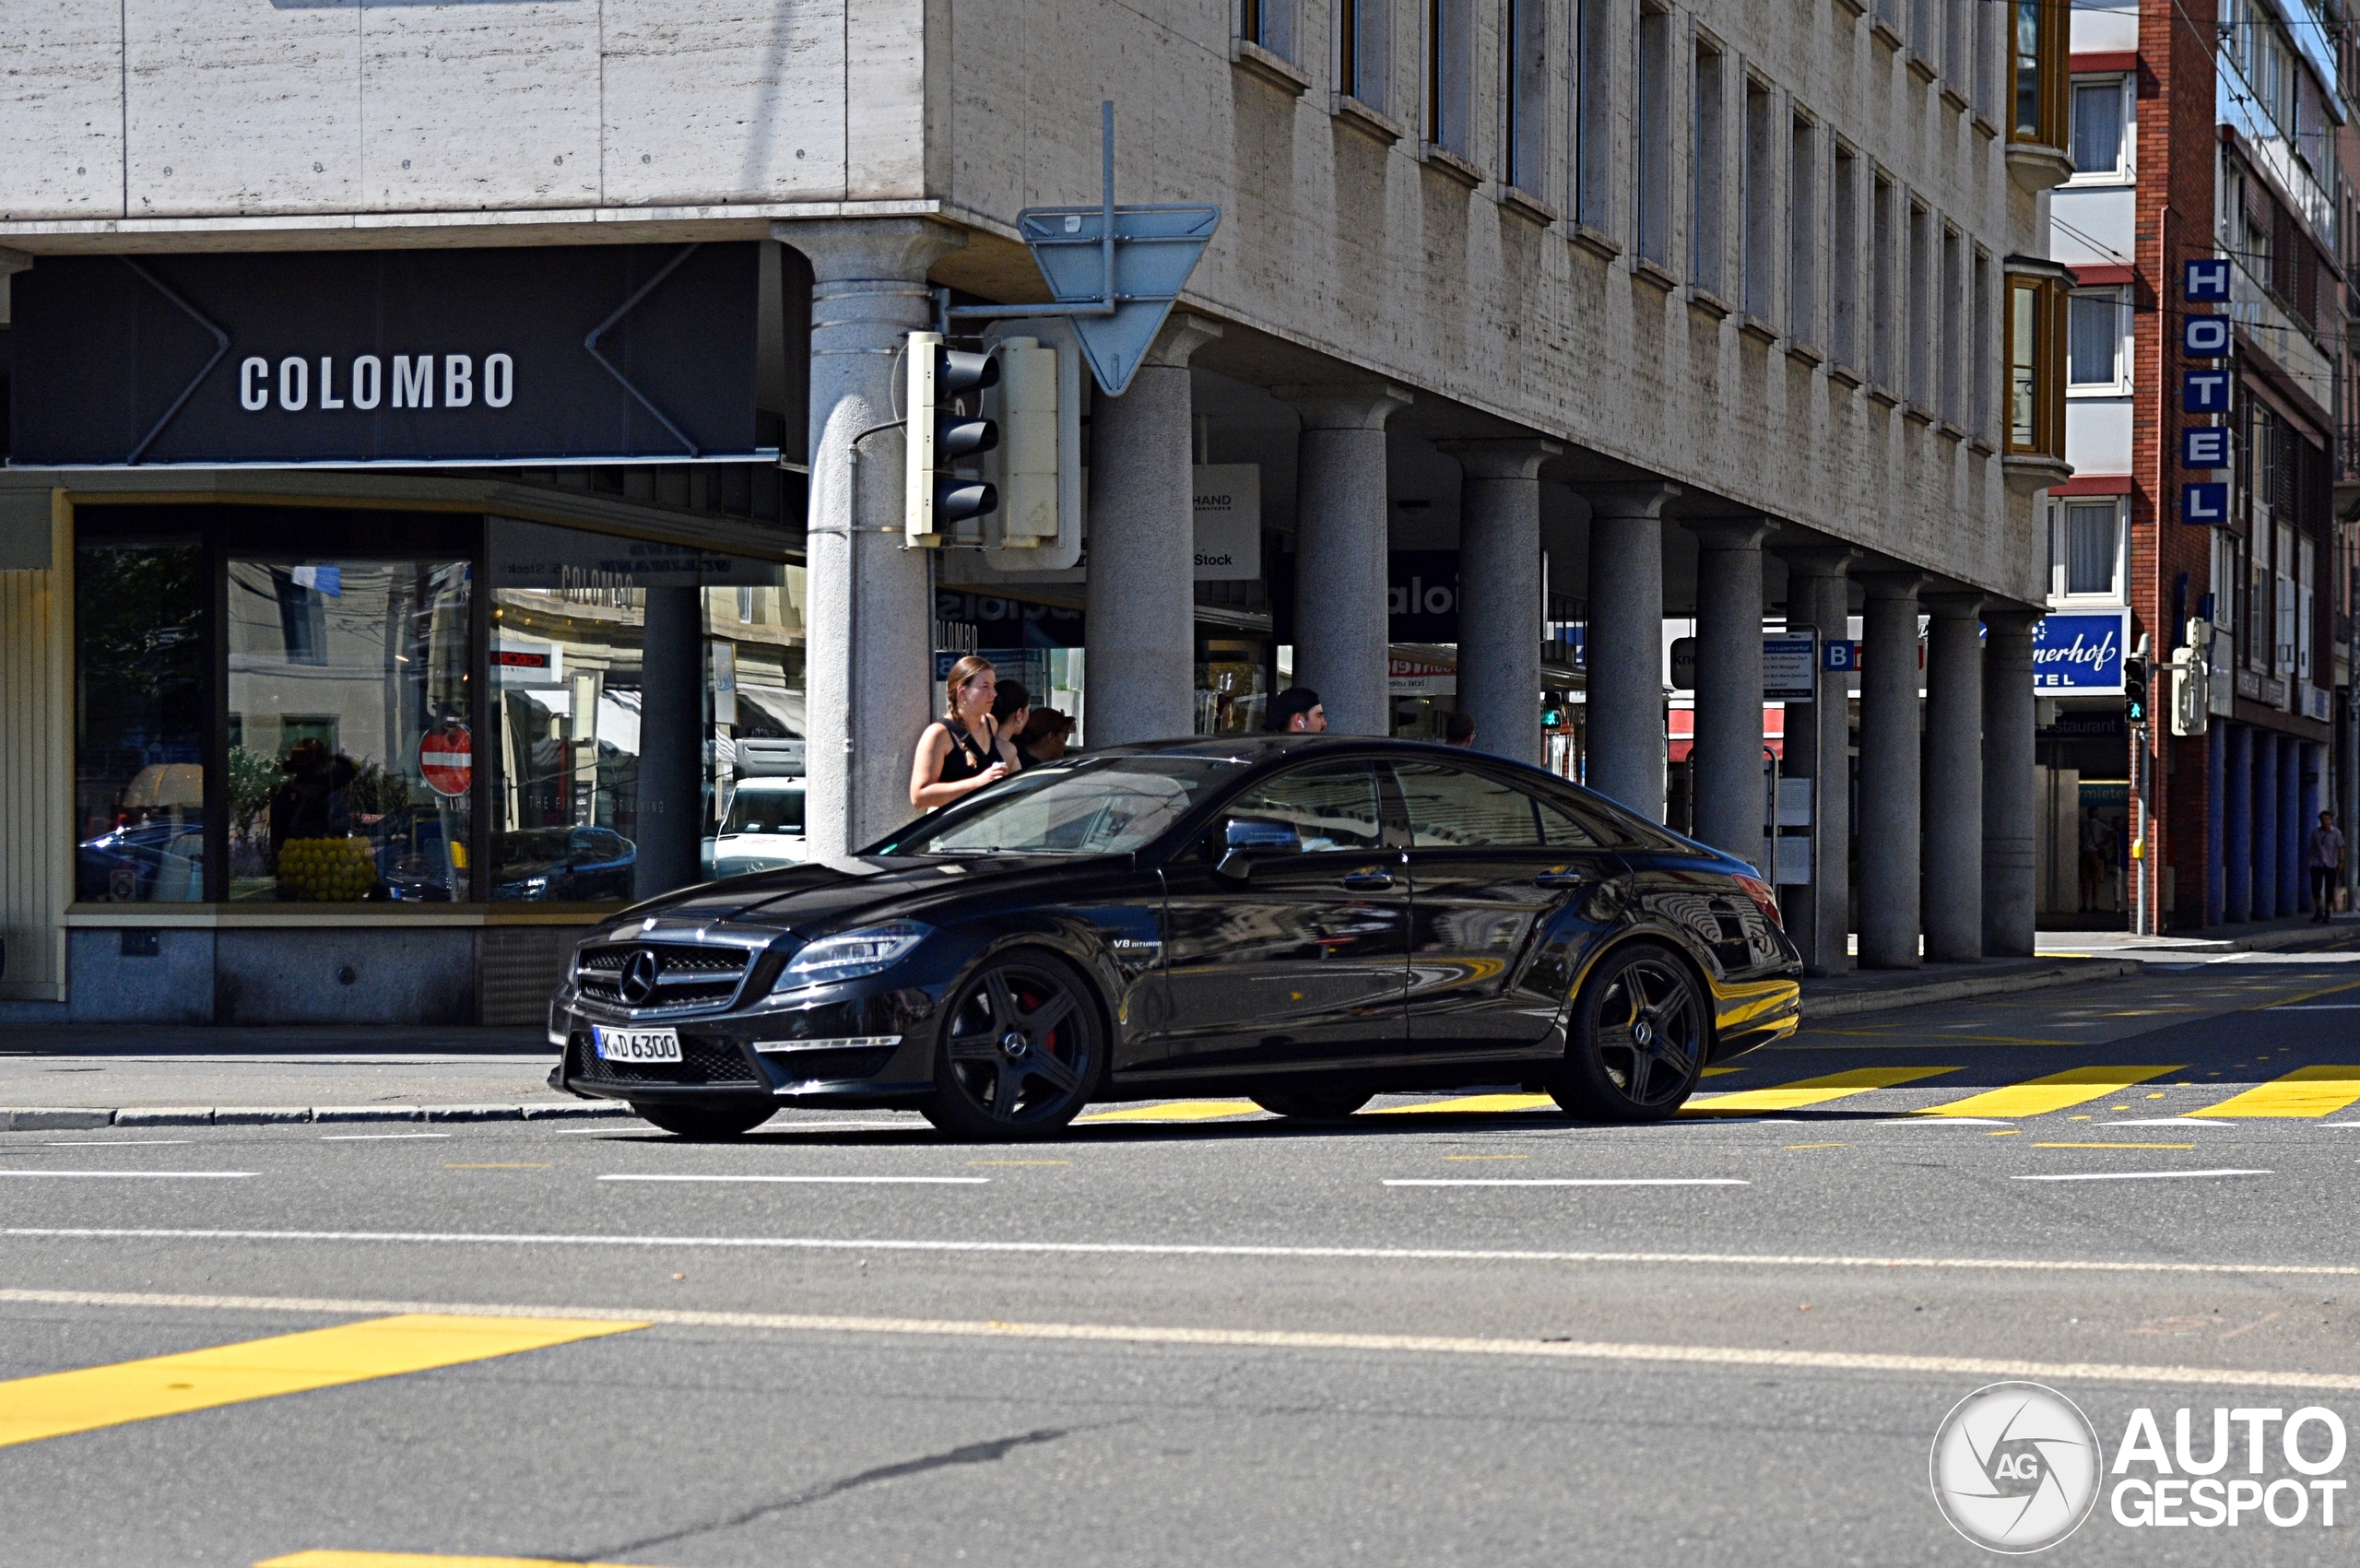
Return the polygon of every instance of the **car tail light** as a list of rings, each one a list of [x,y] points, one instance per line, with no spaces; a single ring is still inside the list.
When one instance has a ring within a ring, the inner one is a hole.
[[[1775,928],[1783,929],[1783,921],[1775,889],[1771,885],[1757,878],[1740,874],[1733,878],[1740,888],[1760,909]]]

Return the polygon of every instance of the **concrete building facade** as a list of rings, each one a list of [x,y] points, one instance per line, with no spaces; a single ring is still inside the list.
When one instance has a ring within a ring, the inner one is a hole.
[[[2067,174],[2062,13],[1980,3],[1307,0],[1029,5],[980,16],[872,0],[214,7],[58,1],[0,17],[11,139],[0,152],[0,244],[15,275],[1,640],[23,679],[6,697],[3,1007],[22,1017],[110,1017],[160,958],[182,1016],[264,1020],[340,1015],[378,976],[436,1019],[509,1017],[489,977],[504,962],[525,976],[615,900],[684,878],[763,740],[795,744],[808,854],[843,854],[892,830],[945,654],[1003,648],[1080,710],[1086,742],[1253,725],[1280,684],[1316,685],[1340,729],[1430,734],[1447,697],[1491,751],[1555,767],[1762,865],[1816,968],[1919,962],[2031,948],[2031,626],[2045,603],[2045,491],[2064,480],[2063,272],[2047,258],[2048,188]],[[1217,204],[1221,224],[1128,390],[1087,398],[1088,562],[1059,572],[1009,570],[1009,551],[903,549],[895,371],[904,339],[950,304],[1041,302],[1047,295],[1015,226],[1023,208],[1097,201],[1100,100],[1115,103],[1117,199]],[[1858,742],[1844,674],[1785,708],[1776,771],[1812,784],[1806,854],[1773,844],[1760,636],[1783,625],[1847,644],[1865,616]],[[153,670],[112,643],[84,582],[184,611],[187,690],[211,717],[171,735]],[[378,660],[381,752],[351,755],[360,723],[260,684]],[[1254,575],[1207,572],[1207,475],[1251,497]],[[1691,619],[1705,649],[1684,758],[1670,760],[1665,620]],[[360,291],[378,304],[343,340],[260,348],[254,299],[300,322]],[[108,341],[129,391],[72,373],[73,345],[130,318],[206,327],[168,367],[162,326]],[[368,338],[443,298],[479,342]],[[536,398],[615,407],[573,427],[491,415]],[[101,735],[85,696],[100,675],[135,686]]]

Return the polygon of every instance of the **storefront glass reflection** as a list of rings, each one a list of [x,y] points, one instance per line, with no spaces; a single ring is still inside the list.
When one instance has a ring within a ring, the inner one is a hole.
[[[85,542],[76,556],[77,900],[84,902],[198,902],[204,897],[204,754],[206,740],[203,552],[195,543],[140,545]]]
[[[452,902],[471,896],[467,857],[473,746],[467,725],[470,572],[465,561],[232,561],[227,566],[229,895],[232,900]]]

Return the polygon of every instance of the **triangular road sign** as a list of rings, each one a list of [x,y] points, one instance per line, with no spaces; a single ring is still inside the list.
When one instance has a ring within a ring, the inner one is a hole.
[[[1220,222],[1217,206],[1159,205],[1115,207],[1114,289],[1117,304],[1113,314],[1068,316],[1098,385],[1109,395],[1119,395],[1127,387]],[[1084,306],[1105,298],[1103,207],[1029,208],[1018,215],[1018,227],[1058,303]]]

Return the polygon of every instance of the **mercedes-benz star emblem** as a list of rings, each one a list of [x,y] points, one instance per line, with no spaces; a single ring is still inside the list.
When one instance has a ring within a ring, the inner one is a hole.
[[[1643,1049],[1647,1048],[1652,1044],[1653,1031],[1648,1021],[1643,1019],[1635,1021],[1633,1026],[1632,1032],[1634,1043]]]
[[[653,997],[657,986],[659,964],[656,955],[651,949],[642,949],[635,952],[627,963],[620,976],[618,988],[620,998],[631,1007],[642,1006]]]

